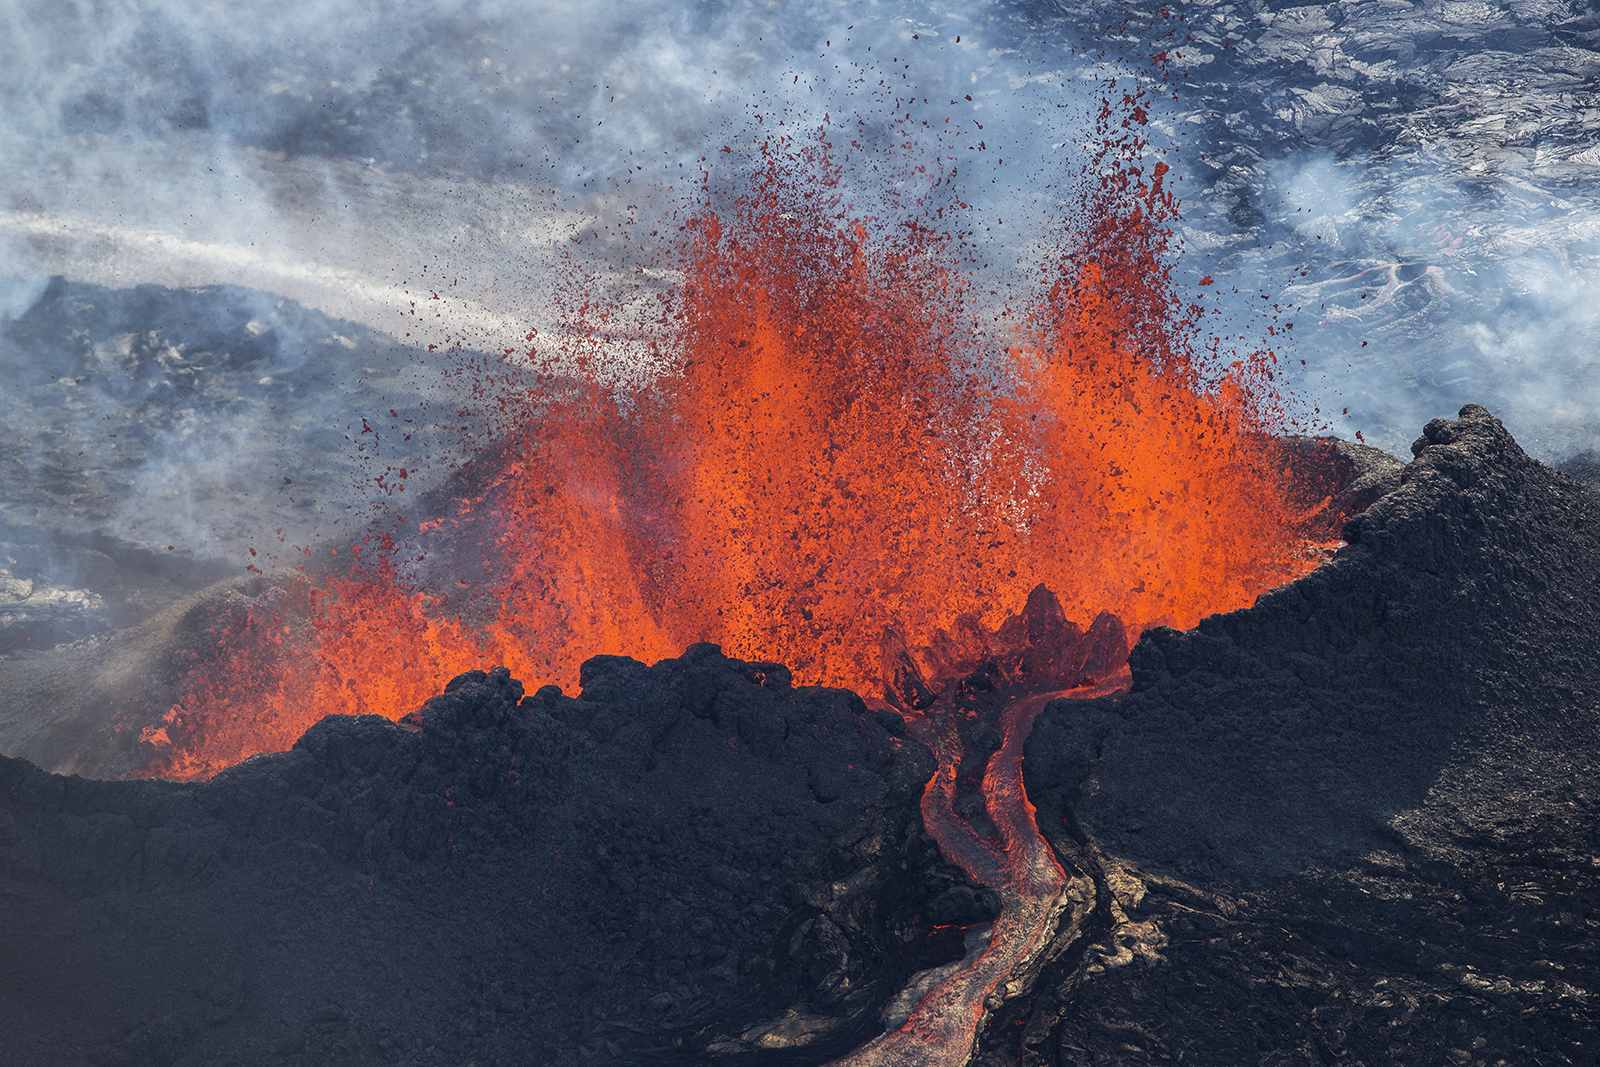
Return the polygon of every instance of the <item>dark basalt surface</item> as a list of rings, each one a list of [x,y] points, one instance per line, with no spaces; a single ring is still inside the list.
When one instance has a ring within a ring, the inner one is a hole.
[[[960,882],[924,838],[917,803],[934,761],[894,714],[870,712],[848,691],[791,687],[785,668],[727,659],[712,645],[653,666],[605,656],[586,663],[579,699],[548,688],[528,697],[503,669],[465,675],[398,726],[377,716],[323,719],[288,753],[255,757],[203,784],[90,780],[46,774],[24,760],[0,759],[0,1062],[9,1065],[704,1063],[732,1055],[744,1062],[817,1063],[877,1030],[877,1012],[912,971],[960,956],[960,936],[932,933],[924,913]]]
[[[1206,619],[1193,631],[1149,630],[1130,655],[1135,691],[1124,699],[1054,704],[1041,715],[1027,749],[1026,780],[1046,836],[1102,884],[1101,940],[1031,1005],[1060,1027],[1027,1050],[1026,1063],[1592,1064],[1600,1018],[1594,987],[1600,908],[1600,500],[1579,483],[1528,458],[1487,410],[1468,405],[1457,420],[1429,422],[1399,486],[1346,525],[1347,548],[1309,577],[1261,597],[1253,608]]]

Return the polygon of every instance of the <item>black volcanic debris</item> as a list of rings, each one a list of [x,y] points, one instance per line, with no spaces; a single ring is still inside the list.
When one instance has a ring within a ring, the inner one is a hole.
[[[1596,705],[1595,584],[1600,573],[1600,505],[1586,488],[1528,458],[1486,410],[1469,405],[1456,422],[1431,422],[1397,488],[1345,524],[1346,546],[1326,565],[1295,583],[1263,595],[1251,609],[1208,618],[1192,631],[1149,630],[1132,652],[1133,697],[1042,718],[1029,752],[1052,751],[1057,774],[1082,774],[1076,810],[1094,835],[1117,850],[1180,872],[1246,885],[1393,843],[1388,821],[1398,812],[1417,807],[1470,737],[1487,746],[1507,730],[1524,737],[1536,725],[1574,730],[1573,743],[1586,739]]]
[[[1455,864],[1382,850],[1341,871],[1310,869],[1263,893],[1238,896],[1225,889],[1207,892],[1174,879],[1148,878],[1140,901],[1117,932],[1143,927],[1146,952],[1095,973],[1079,984],[1057,1039],[1060,1063],[1132,1065],[1182,1063],[1583,1064],[1594,1063],[1593,1037],[1600,1027],[1592,985],[1600,966],[1594,932],[1600,889],[1594,870],[1596,805],[1591,797],[1575,822],[1551,807],[1511,806],[1505,826]]]
[[[1148,630],[1130,655],[1134,693],[1123,699],[1054,703],[1041,715],[1027,748],[1026,782],[1047,838],[1107,881],[1121,907],[1075,974],[1054,1053],[1065,1063],[1593,1063],[1597,1023],[1593,981],[1600,898],[1600,659],[1600,500],[1579,483],[1529,459],[1487,410],[1468,405],[1457,420],[1429,422],[1397,487],[1345,525],[1346,547],[1314,574],[1260,597],[1253,608],[1205,619],[1194,631]]]
[[[528,697],[504,669],[466,674],[398,725],[376,716],[324,718],[287,753],[255,757],[203,784],[94,781],[50,775],[19,759],[0,762],[0,889],[6,901],[0,1064],[697,1063],[732,1054],[750,1062],[818,1062],[877,1031],[876,1013],[912,971],[960,956],[923,913],[954,885],[923,833],[916,803],[934,762],[924,746],[894,735],[849,692],[792,686],[783,667],[731,660],[703,644],[653,667],[613,656],[589,661],[579,698],[548,687]]]

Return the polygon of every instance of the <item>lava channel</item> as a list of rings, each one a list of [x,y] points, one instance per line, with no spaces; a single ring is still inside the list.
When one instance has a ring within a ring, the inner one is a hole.
[[[927,712],[908,716],[908,733],[934,750],[939,764],[923,795],[921,809],[925,825],[946,858],[960,867],[973,881],[997,890],[1003,906],[985,944],[931,986],[899,1029],[886,1032],[845,1057],[830,1062],[832,1067],[959,1067],[967,1063],[986,1012],[1026,991],[1031,963],[1065,928],[1078,926],[1093,907],[1095,890],[1087,878],[1068,876],[1039,831],[1022,780],[1022,751],[1038,713],[1053,699],[1098,697],[1125,691],[1129,680],[1125,671],[1107,681],[1073,690],[1060,690],[1017,697],[1004,705],[998,717],[1004,742],[989,758],[980,789],[988,825],[981,828],[957,811],[959,771],[967,749],[958,727],[961,711],[942,700]]]

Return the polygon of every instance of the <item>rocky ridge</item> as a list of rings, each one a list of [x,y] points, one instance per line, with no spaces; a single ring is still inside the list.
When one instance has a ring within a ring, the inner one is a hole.
[[[939,934],[928,917],[973,892],[924,840],[916,804],[934,763],[891,713],[871,713],[848,692],[791,686],[784,667],[730,660],[704,644],[652,667],[614,656],[589,660],[576,699],[548,687],[530,696],[503,670],[468,673],[398,725],[376,716],[323,719],[287,753],[255,757],[205,783],[88,780],[47,774],[19,759],[0,763],[0,891],[6,898],[3,1064],[185,1064],[478,1063],[703,1062],[738,1053],[742,1062],[817,1062],[876,1031],[878,1011],[912,971],[960,956],[961,933]]]
[[[6,896],[5,1063],[179,1064],[204,1063],[822,1063],[878,1031],[912,974],[959,959],[993,916],[993,896],[938,859],[916,805],[934,762],[898,716],[841,691],[793,686],[783,666],[737,661],[704,644],[652,667],[614,656],[589,661],[577,699],[548,687],[528,697],[504,671],[464,675],[407,720],[327,718],[287,753],[254,758],[206,783],[103,782],[49,775],[18,759],[0,763],[0,892]],[[1339,445],[1332,475],[1347,544],[1313,574],[1188,631],[1148,630],[1130,654],[1131,694],[1051,703],[1039,717],[1022,766],[1040,830],[1085,898],[1019,987],[990,1006],[973,1064],[1312,1063],[1585,1064],[1596,1025],[1594,932],[1600,911],[1600,708],[1595,701],[1600,503],[1585,486],[1528,458],[1484,408],[1427,425],[1409,464]]]
[[[1396,488],[1346,525],[1347,546],[1317,572],[1188,632],[1149,630],[1130,655],[1134,693],[1122,699],[1055,703],[1038,719],[1024,767],[1046,837],[1097,875],[1105,892],[1102,939],[1055,988],[1057,1030],[1030,1062],[1095,1063],[1470,1063],[1588,1063],[1597,1016],[1590,984],[1600,900],[1600,656],[1593,638],[1600,621],[1600,500],[1579,483],[1528,458],[1486,409],[1468,405],[1457,420],[1430,421]]]

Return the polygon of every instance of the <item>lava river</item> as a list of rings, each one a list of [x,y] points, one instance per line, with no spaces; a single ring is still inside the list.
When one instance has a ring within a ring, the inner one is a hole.
[[[1068,876],[1039,832],[1022,783],[1022,749],[1037,714],[1051,699],[1110,695],[1125,687],[1119,679],[1078,690],[1049,692],[1016,698],[1005,705],[999,724],[1004,742],[990,757],[982,781],[982,799],[992,833],[984,834],[956,810],[956,773],[967,751],[952,717],[933,711],[910,719],[910,733],[935,751],[939,768],[921,801],[924,821],[946,858],[957,864],[975,882],[998,890],[1003,908],[981,947],[948,973],[942,974],[917,1002],[906,1023],[833,1063],[844,1067],[959,1067],[967,1062],[986,1011],[1024,990],[1030,965],[1056,934],[1081,922],[1095,902],[1093,887],[1086,878]]]

